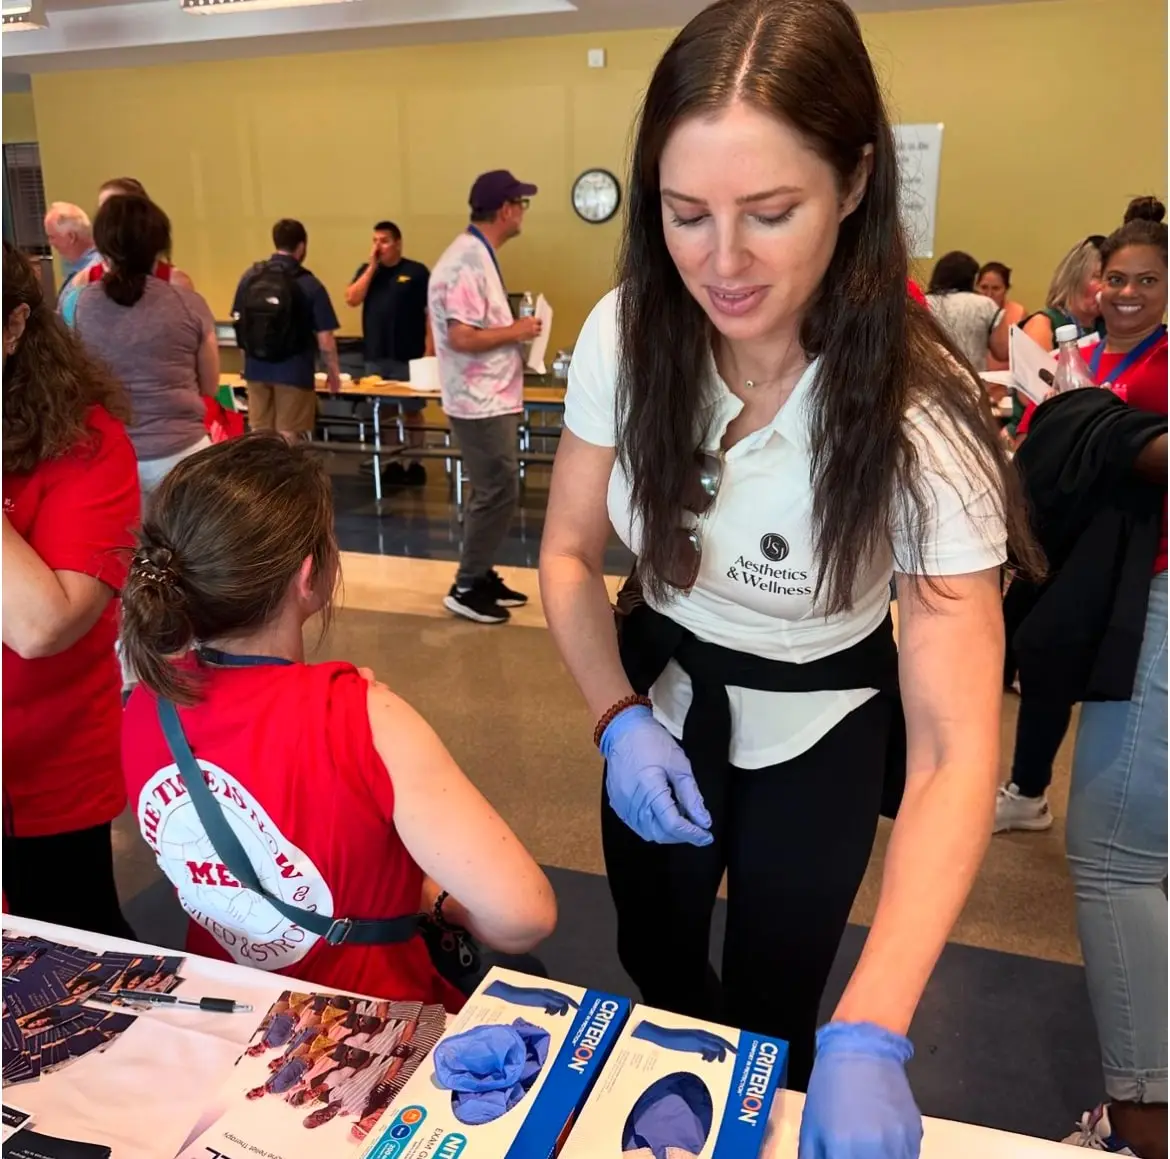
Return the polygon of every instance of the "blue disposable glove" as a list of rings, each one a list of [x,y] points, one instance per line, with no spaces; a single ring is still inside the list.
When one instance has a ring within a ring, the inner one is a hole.
[[[667,1159],[672,1151],[697,1156],[703,1151],[711,1131],[713,1120],[713,1106],[710,1091],[698,1076],[683,1071],[657,1080],[639,1098],[632,1109],[624,1127],[622,1149],[624,1153],[645,1149],[650,1150],[655,1159]]]
[[[707,1062],[723,1062],[728,1054],[735,1055],[736,1047],[721,1037],[700,1028],[688,1028],[682,1029],[662,1027],[649,1021],[642,1021],[634,1030],[631,1036],[674,1051],[698,1053]]]
[[[512,1025],[525,1044],[526,1060],[520,1075],[519,1084],[527,1091],[541,1071],[546,1061],[551,1037],[548,1031],[521,1018],[516,1018]]]
[[[526,1061],[527,1052],[524,1040],[514,1027],[491,1024],[476,1027],[468,1031],[442,1039],[432,1052],[437,1084],[449,1090],[475,1093],[505,1089],[518,1083]]]
[[[909,1039],[873,1024],[836,1022],[823,1026],[817,1034],[817,1053],[810,1080],[799,1137],[798,1159],[919,1159],[923,1124],[904,1070],[914,1051]]]
[[[579,1010],[579,1005],[573,998],[557,989],[516,986],[504,981],[496,980],[483,990],[485,995],[499,998],[512,1004],[542,1008],[550,1015],[566,1015],[570,1008]]]
[[[709,831],[712,821],[704,804],[688,760],[678,744],[645,706],[639,705],[624,710],[606,727],[599,746],[607,764],[607,787],[609,802],[620,819],[644,840],[659,843],[687,843],[699,846],[709,845],[713,839]]]
[[[486,1024],[441,1040],[433,1052],[434,1080],[438,1086],[452,1091],[452,1110],[459,1122],[471,1126],[493,1122],[521,1101],[539,1076],[547,1057],[550,1040],[550,1033],[518,1017],[511,1026]]]

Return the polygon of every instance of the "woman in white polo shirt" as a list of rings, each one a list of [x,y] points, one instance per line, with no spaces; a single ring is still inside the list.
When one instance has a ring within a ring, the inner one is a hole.
[[[623,963],[648,1003],[781,1035],[791,1042],[790,1085],[808,1090],[800,1156],[896,1159],[917,1154],[921,1123],[904,1075],[910,1018],[974,878],[990,834],[997,780],[1003,643],[999,574],[1009,536],[1023,567],[1034,562],[985,397],[928,313],[909,302],[893,137],[855,18],[843,0],[722,0],[695,18],[667,49],[647,92],[631,168],[620,290],[605,296],[586,321],[572,359],[565,421],[543,540],[541,575],[545,613],[563,656],[598,722],[595,738],[607,760],[602,829]],[[814,1051],[818,1004],[872,847],[881,802],[893,807],[906,786],[888,854],[878,911],[859,966]],[[620,652],[601,568],[610,524],[640,559],[619,607]],[[707,961],[712,908],[726,871],[728,912],[721,980]],[[897,575],[901,650],[893,647],[888,584]]]

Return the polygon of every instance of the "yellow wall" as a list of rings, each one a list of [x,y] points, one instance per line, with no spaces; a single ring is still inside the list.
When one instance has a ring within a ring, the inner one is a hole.
[[[610,286],[618,222],[592,227],[578,220],[569,205],[570,183],[583,168],[601,165],[623,174],[631,121],[650,71],[671,33],[643,31],[35,76],[36,115],[48,198],[91,204],[100,181],[123,172],[140,177],[173,218],[177,258],[223,318],[240,272],[268,249],[268,228],[280,215],[301,218],[310,230],[309,264],[331,289],[346,331],[357,332],[358,319],[341,301],[343,286],[367,253],[369,225],[387,215],[404,227],[408,255],[431,264],[465,220],[467,185],[478,171],[504,166],[541,187],[522,237],[502,250],[502,264],[509,286],[546,292],[557,311],[553,345],[569,345],[590,305]],[[937,252],[959,247],[1015,267],[1020,299],[1036,304],[1060,255],[1079,237],[1113,228],[1132,193],[1166,193],[1166,12],[1162,0],[1126,0],[1124,36],[1118,34],[1116,0],[1048,0],[1036,3],[870,15],[863,25],[897,120],[945,122]],[[605,71],[586,68],[586,48],[601,45],[609,52]]]
[[[1130,196],[1151,193],[1167,198],[1167,10],[1163,0],[1054,0],[1047,2],[872,15],[863,20],[869,48],[888,92],[892,120],[944,123],[935,255],[962,248],[982,261],[1001,260],[1015,270],[1016,298],[1028,305],[1041,306],[1053,268],[1071,245],[1092,233],[1107,233],[1117,226]],[[918,271],[927,278],[930,261]]]
[[[3,143],[23,143],[37,140],[37,129],[34,110],[33,94],[29,92],[3,93],[2,120]]]
[[[522,237],[502,249],[501,263],[510,288],[545,291],[557,312],[552,341],[568,346],[591,304],[610,283],[618,221],[592,227],[577,219],[570,205],[570,184],[581,170],[598,165],[622,171],[628,130],[648,69],[670,38],[667,32],[641,32],[601,38],[609,50],[608,69],[588,70],[585,51],[600,38],[569,37],[194,64],[101,73],[63,73],[34,78],[47,197],[90,204],[101,181],[119,173],[135,174],[173,218],[176,261],[191,274],[219,317],[226,316],[237,280],[249,262],[270,252],[270,225],[282,215],[304,220],[309,233],[308,264],[328,285],[346,331],[358,332],[361,319],[342,302],[342,289],[369,251],[371,225],[389,216],[404,229],[407,255],[431,265],[466,221],[468,189],[477,172],[504,167],[541,187]]]

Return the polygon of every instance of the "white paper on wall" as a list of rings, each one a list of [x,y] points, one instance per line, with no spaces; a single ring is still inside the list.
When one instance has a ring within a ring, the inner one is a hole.
[[[939,123],[893,125],[898,158],[902,214],[911,258],[930,258],[934,256],[934,247],[943,125]]]

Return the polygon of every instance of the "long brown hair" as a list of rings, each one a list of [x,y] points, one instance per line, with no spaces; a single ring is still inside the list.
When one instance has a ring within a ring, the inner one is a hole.
[[[126,659],[142,683],[158,695],[187,705],[199,699],[197,679],[175,663],[194,643],[257,630],[273,620],[304,560],[312,557],[314,582],[331,583],[336,577],[337,557],[330,482],[321,464],[308,450],[271,433],[259,432],[205,449],[179,462],[152,497],[122,597],[122,638]]]
[[[642,528],[641,578],[658,597],[670,594],[665,575],[702,432],[694,428],[709,386],[706,375],[713,327],[682,281],[665,246],[658,165],[673,128],[684,117],[715,112],[741,100],[787,122],[835,169],[841,188],[849,187],[872,146],[872,174],[858,209],[844,220],[830,267],[802,322],[801,346],[821,363],[811,398],[814,533],[820,565],[816,591],[830,613],[850,608],[855,577],[887,539],[894,520],[904,523],[916,554],[900,566],[922,573],[929,504],[907,417],[918,403],[934,417],[1003,501],[1014,554],[1028,571],[1040,565],[988,402],[972,367],[926,312],[908,301],[907,254],[899,213],[897,160],[892,131],[856,18],[844,0],[719,0],[694,18],[675,39],[656,68],[644,101],[633,154],[620,271],[619,447]]]
[[[117,195],[107,200],[98,211],[94,224],[94,242],[108,267],[102,278],[102,285],[107,296],[122,307],[133,307],[145,293],[146,281],[153,271],[160,256],[169,253],[171,245],[171,227],[169,219],[163,210],[143,195]]]
[[[3,376],[3,473],[28,473],[42,462],[62,456],[90,437],[85,417],[92,406],[100,405],[117,418],[129,422],[130,413],[125,391],[100,363],[91,358],[77,339],[44,300],[40,278],[27,258],[5,241],[3,249],[3,319],[6,326],[19,305],[28,306],[29,313],[23,334],[15,351],[5,361]]]

